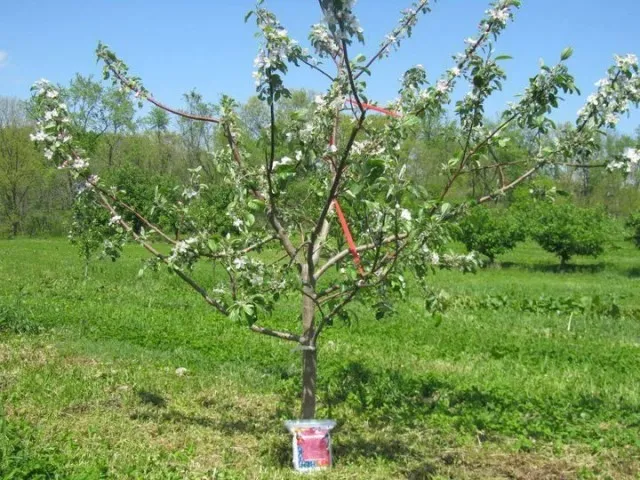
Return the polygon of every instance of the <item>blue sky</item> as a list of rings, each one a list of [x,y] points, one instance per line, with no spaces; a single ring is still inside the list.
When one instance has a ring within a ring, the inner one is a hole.
[[[100,76],[94,53],[98,40],[111,46],[156,97],[168,103],[179,105],[181,94],[195,87],[209,100],[215,102],[221,93],[227,93],[242,101],[253,94],[252,64],[257,50],[254,23],[243,23],[244,14],[255,4],[249,0],[195,0],[178,2],[174,0],[67,0],[49,1],[24,0],[7,2],[3,7],[0,28],[0,94],[27,98],[32,82],[42,77],[66,84],[76,72]],[[497,51],[515,57],[505,65],[508,75],[504,91],[492,98],[487,105],[487,113],[494,116],[525,86],[528,78],[537,72],[539,58],[554,64],[564,46],[572,46],[576,52],[568,65],[584,95],[567,99],[553,118],[562,121],[574,119],[576,112],[613,60],[613,54],[640,53],[640,36],[637,25],[640,14],[640,0],[525,0],[514,21],[497,43]],[[395,97],[401,72],[418,63],[423,64],[432,79],[451,66],[451,55],[462,50],[464,38],[474,35],[477,24],[488,4],[486,0],[439,0],[429,15],[421,20],[412,38],[392,57],[377,64],[368,83],[369,97],[383,103]],[[408,0],[358,0],[357,9],[368,43],[354,47],[352,56],[360,52],[370,55],[399,18],[399,11],[410,4]],[[321,18],[314,0],[268,0],[267,5],[275,12],[293,37],[305,44],[309,26]],[[293,72],[287,79],[288,86],[322,91],[326,85],[322,78],[305,69]],[[619,130],[630,134],[640,123],[640,112],[635,111],[620,122]]]

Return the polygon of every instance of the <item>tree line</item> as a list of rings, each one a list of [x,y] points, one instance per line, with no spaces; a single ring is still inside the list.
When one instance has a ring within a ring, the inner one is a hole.
[[[71,115],[74,136],[92,159],[97,171],[126,193],[128,200],[148,212],[159,187],[164,197],[175,198],[188,178],[189,170],[198,169],[210,188],[204,196],[204,208],[209,207],[211,219],[223,232],[228,219],[216,213],[224,212],[230,196],[221,182],[216,181],[218,174],[212,153],[224,140],[218,126],[181,117],[173,121],[166,111],[155,107],[142,116],[137,113],[135,100],[122,90],[77,74],[62,91]],[[20,235],[65,235],[72,226],[74,218],[74,184],[64,171],[52,172],[29,138],[33,128],[32,106],[27,101],[0,96],[0,237],[14,237]],[[640,173],[637,168],[629,175],[600,168],[560,167],[552,165],[542,171],[535,188],[556,192],[561,201],[581,207],[601,207],[603,213],[623,219],[633,226],[640,206]],[[460,126],[445,114],[425,117],[416,128],[416,135],[403,142],[408,173],[417,187],[439,192],[447,182],[447,162],[458,155],[463,147],[457,143]],[[502,131],[499,152],[488,147],[482,167],[464,173],[468,178],[455,184],[449,194],[453,202],[490,194],[507,178],[515,178],[523,172],[537,140],[531,131],[515,125]],[[250,161],[260,163],[270,121],[268,108],[255,96],[241,106],[239,115]],[[609,130],[602,140],[602,161],[640,143],[640,126],[632,135]],[[284,125],[295,118],[296,112],[313,102],[313,92],[300,90],[279,101],[276,121]],[[183,95],[183,111],[196,115],[217,115],[220,106],[205,101],[195,89]],[[522,196],[536,196],[530,185],[500,199],[495,208],[523,204]],[[189,227],[180,223],[180,218],[154,218],[180,238],[180,230]],[[487,216],[500,214],[486,212],[469,217],[464,226],[468,237],[473,222],[500,225],[488,221]],[[305,185],[288,194],[294,199],[305,194]],[[503,166],[499,169],[485,168],[492,161]],[[505,238],[504,224],[495,237]]]

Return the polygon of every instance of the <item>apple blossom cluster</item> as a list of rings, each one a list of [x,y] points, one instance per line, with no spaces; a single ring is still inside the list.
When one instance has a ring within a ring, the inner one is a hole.
[[[129,90],[133,92],[138,100],[140,107],[142,101],[150,96],[149,91],[144,86],[140,78],[135,76],[129,76],[129,68],[122,60],[118,58],[112,50],[106,45],[99,41],[96,51],[96,56],[104,62],[103,73],[103,77],[106,81],[111,78],[114,85],[118,86],[123,91]]]
[[[357,0],[319,0],[324,16],[324,21],[331,32],[339,42],[343,41],[350,45],[352,37],[356,37],[358,41],[364,42],[363,30],[357,18],[353,12],[353,8]]]
[[[579,110],[577,122],[580,127],[597,128],[602,125],[613,128],[617,123],[620,116],[628,111],[630,102],[636,105],[640,104],[640,81],[638,59],[636,55],[631,54],[624,56],[615,56],[615,65],[610,68],[607,76],[595,83],[598,88],[596,92],[589,96],[584,107]]]
[[[91,187],[98,178],[94,176],[89,176],[88,171],[89,163],[83,152],[74,145],[73,137],[70,131],[71,118],[67,106],[62,100],[59,89],[46,80],[42,78],[31,87],[36,107],[41,114],[36,124],[36,132],[30,135],[30,139],[43,149],[43,153],[46,159],[50,161],[60,169],[65,169],[70,171],[74,178],[83,177],[85,181],[86,187]],[[80,188],[86,188],[84,184]]]
[[[542,65],[539,73],[529,80],[529,84],[520,97],[518,103],[511,103],[501,116],[505,119],[514,118],[516,123],[523,128],[529,128],[544,133],[549,125],[546,115],[556,108],[560,99],[560,93],[571,94],[577,91],[574,79],[569,73],[564,61],[569,58],[571,51],[567,50],[560,63],[552,67]]]
[[[477,38],[469,38],[465,40],[466,47],[464,52],[452,56],[455,63],[452,68],[446,71],[436,83],[402,98],[402,111],[419,115],[423,115],[428,112],[439,112],[445,104],[449,103],[451,93],[458,79],[463,76],[471,82],[473,89],[460,106],[469,121],[469,113],[473,113],[486,97],[494,90],[500,87],[500,80],[504,78],[504,74],[494,61],[489,58],[485,59],[477,52],[484,50],[491,56],[493,43],[507,26],[507,21],[513,18],[513,10],[520,7],[520,0],[500,0],[493,3],[491,8],[487,10],[485,18],[480,22]],[[423,82],[416,83],[415,73],[413,78],[405,79],[414,91]]]
[[[281,95],[288,96],[289,92],[283,85],[281,77],[277,72],[284,74],[288,71],[287,63],[291,62],[297,65],[299,61],[303,60],[307,61],[311,56],[294,40],[289,37],[287,31],[278,21],[273,13],[263,8],[256,8],[255,13],[257,26],[260,30],[264,40],[254,61],[255,70],[253,74],[258,95],[260,99],[272,102],[278,100]]]
[[[319,57],[325,57],[334,58],[340,55],[341,51],[341,47],[337,43],[334,37],[328,28],[326,24],[322,23],[312,25],[309,37],[310,42]]]
[[[189,183],[184,188],[182,192],[182,196],[187,202],[192,200],[196,198],[200,195],[201,191],[208,189],[208,185],[204,184],[200,182],[201,178],[202,165],[192,169],[188,169],[190,176]]]
[[[608,162],[607,169],[611,171],[621,170],[628,175],[639,168],[640,168],[640,149],[627,147],[621,155],[619,155]]]
[[[410,7],[402,11],[402,16],[397,25],[385,38],[380,47],[380,56],[385,57],[391,53],[392,49],[396,49],[400,48],[402,40],[411,36],[413,29],[417,23],[419,14],[427,14],[430,10],[429,4],[431,0],[422,0],[415,3]]]

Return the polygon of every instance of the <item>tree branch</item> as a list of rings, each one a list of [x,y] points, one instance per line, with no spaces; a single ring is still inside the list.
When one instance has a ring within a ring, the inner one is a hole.
[[[342,44],[344,59],[344,63],[347,71],[348,77],[350,83],[351,89],[356,100],[358,106],[361,112],[364,112],[364,108],[360,100],[356,86],[351,68],[347,50],[347,46],[346,41],[342,38]]]
[[[168,106],[157,100],[149,94],[144,96],[145,99],[159,108],[168,112],[188,119],[213,123],[220,123],[220,119],[212,117],[193,114],[177,109]],[[103,60],[109,69],[118,79],[122,85],[134,91],[138,96],[139,92],[135,90],[135,85],[130,82],[117,71],[108,60],[103,58]]]
[[[300,61],[308,66],[313,69],[319,72],[333,82],[335,79],[329,74],[322,69],[312,63],[311,63],[306,60],[301,58]]]
[[[285,332],[271,329],[263,327],[253,324],[249,328],[254,332],[281,339],[299,343],[303,343],[305,339],[298,335],[289,332]]]
[[[338,253],[326,261],[317,271],[314,276],[314,279],[317,280],[331,267],[346,257],[352,252],[347,248]],[[399,240],[402,240],[408,237],[408,233],[402,233],[397,235],[393,235],[385,238],[380,242],[374,242],[356,247],[356,251],[360,252],[373,249],[379,246],[395,242]]]
[[[227,315],[228,312],[224,305],[209,296],[205,289],[198,284],[181,270],[174,267],[173,272],[175,273],[198,293],[199,293],[206,302],[215,308],[221,313]],[[134,239],[153,255],[168,265],[167,257],[159,252],[152,246],[141,238],[126,221],[120,218],[119,223],[127,232],[131,234]],[[116,216],[117,212],[104,195],[105,194],[100,193],[100,198],[102,202],[102,206],[108,210],[112,215]]]
[[[368,70],[371,66],[389,47],[393,43],[393,39],[389,39],[383,43],[381,47],[378,51],[355,77],[356,81],[366,70]],[[423,7],[425,7],[429,2],[429,0],[422,0],[419,5],[415,7],[415,13],[407,17],[405,21],[401,26],[401,30],[406,29],[409,24],[415,19]]]
[[[528,178],[545,165],[545,162],[542,162],[537,165],[529,170],[509,184],[504,186],[490,194],[480,198],[477,202],[479,204],[484,203],[492,199],[498,195],[503,194],[516,186]]]

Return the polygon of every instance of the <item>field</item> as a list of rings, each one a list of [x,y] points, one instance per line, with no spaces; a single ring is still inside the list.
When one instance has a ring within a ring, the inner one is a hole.
[[[362,307],[352,324],[337,323],[325,331],[320,352],[320,416],[338,420],[334,436],[335,467],[327,479],[543,479],[640,478],[640,251],[622,242],[601,259],[576,260],[568,271],[557,271],[557,260],[529,243],[500,258],[500,264],[471,275],[443,271],[432,277],[435,293],[428,298],[431,312],[424,311],[425,296],[415,290],[390,318],[377,321]],[[178,279],[163,271],[137,276],[143,254],[133,245],[119,262],[94,261],[84,282],[82,260],[65,240],[0,241],[0,478],[280,479],[297,477],[290,469],[290,441],[281,421],[295,417],[298,407],[299,354],[287,343],[257,335],[213,312]],[[277,322],[294,326],[299,308],[291,303],[278,312]],[[188,369],[183,377],[174,373],[179,366]]]

